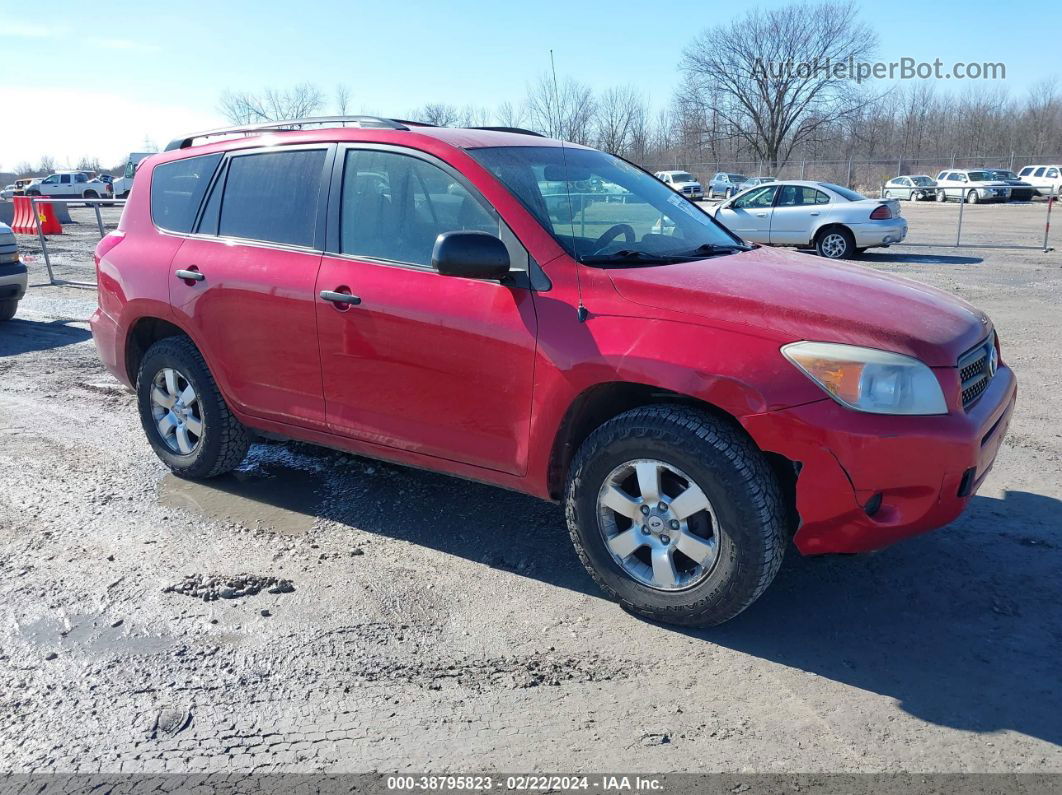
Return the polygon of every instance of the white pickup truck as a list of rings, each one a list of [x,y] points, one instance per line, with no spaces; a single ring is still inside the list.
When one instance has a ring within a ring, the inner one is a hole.
[[[91,176],[90,172],[80,171],[61,171],[52,174],[42,180],[37,184],[27,188],[26,195],[62,198],[83,198],[87,199],[108,198],[112,197],[111,186]]]
[[[122,177],[115,179],[113,184],[114,194],[115,198],[127,198],[132,186],[137,168],[142,160],[154,154],[154,152],[133,152],[129,154],[126,162],[124,172]]]

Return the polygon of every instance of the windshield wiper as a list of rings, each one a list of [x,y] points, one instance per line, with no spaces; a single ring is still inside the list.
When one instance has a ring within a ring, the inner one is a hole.
[[[706,243],[692,250],[688,255],[707,255],[731,253],[735,251],[750,251],[751,247],[734,243],[722,245],[718,244]]]
[[[664,264],[689,261],[698,257],[689,255],[675,255],[657,254],[641,251],[627,249],[607,254],[599,254],[583,255],[578,258],[580,263],[589,265],[598,264]]]

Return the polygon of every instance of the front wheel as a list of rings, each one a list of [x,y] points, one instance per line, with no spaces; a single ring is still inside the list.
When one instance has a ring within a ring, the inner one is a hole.
[[[762,454],[738,428],[695,409],[682,406],[656,405],[631,410],[603,424],[582,444],[572,464],[566,492],[566,516],[571,537],[582,562],[600,587],[629,611],[656,620],[687,626],[712,626],[733,618],[754,602],[773,580],[784,554],[785,512],[778,483]]]
[[[144,430],[155,453],[178,476],[195,479],[213,477],[232,470],[243,460],[249,445],[249,434],[229,410],[200,352],[187,337],[175,336],[158,341],[145,354],[139,370],[136,387],[139,411]]]
[[[11,320],[14,316],[17,310],[18,300],[10,299],[8,300],[0,301],[0,322]]]
[[[816,250],[819,255],[829,259],[843,259],[850,258],[856,250],[854,237],[848,229],[841,227],[834,227],[825,230],[819,234],[816,240]]]
[[[947,201],[946,193],[942,189],[936,193],[936,202],[943,203]]]

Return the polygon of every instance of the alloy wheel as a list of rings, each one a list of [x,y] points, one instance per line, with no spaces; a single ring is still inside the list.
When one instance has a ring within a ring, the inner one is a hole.
[[[614,469],[604,481],[597,500],[599,526],[607,548],[615,561],[626,574],[643,585],[660,591],[676,591],[691,588],[705,579],[713,569],[719,553],[718,523],[712,506],[702,489],[687,475],[673,465],[654,459],[637,459],[622,464]]]
[[[192,454],[201,442],[204,431],[204,422],[200,400],[193,386],[183,374],[172,368],[162,368],[154,377],[150,393],[151,410],[159,437],[172,452],[184,455]]]
[[[822,253],[828,258],[840,258],[844,253],[847,247],[847,242],[841,234],[834,232],[826,235],[823,239],[821,245]]]

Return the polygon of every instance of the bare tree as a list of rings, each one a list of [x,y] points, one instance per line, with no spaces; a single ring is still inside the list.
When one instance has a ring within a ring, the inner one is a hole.
[[[627,154],[631,148],[637,120],[644,110],[644,101],[632,86],[621,86],[608,89],[600,94],[597,103],[597,147],[606,151],[623,156]]]
[[[523,127],[526,123],[526,112],[523,106],[515,105],[508,100],[499,105],[494,115],[497,121],[499,126],[518,128]]]
[[[466,105],[462,110],[460,116],[460,126],[465,127],[475,127],[490,126],[492,119],[492,115],[488,108],[470,105]]]
[[[351,97],[349,87],[344,84],[337,84],[335,91],[335,101],[337,114],[343,116],[348,115],[348,111]]]
[[[19,178],[33,175],[36,171],[28,161],[20,161],[14,168],[15,175]]]
[[[49,155],[43,155],[41,158],[37,171],[45,175],[53,173],[56,167],[55,159]]]
[[[456,106],[442,103],[429,103],[410,112],[411,119],[438,126],[455,126],[460,122],[461,112]]]
[[[554,138],[560,138],[588,146],[593,140],[596,105],[591,88],[569,78],[558,86],[550,74],[544,74],[528,88],[527,103],[528,114],[532,128]]]
[[[864,61],[875,51],[877,35],[858,20],[856,4],[849,2],[824,2],[815,4],[795,4],[765,11],[755,10],[732,22],[703,31],[684,51],[680,66],[684,79],[680,95],[684,108],[716,112],[726,128],[726,134],[742,139],[758,157],[776,167],[788,160],[794,149],[834,123],[868,104],[856,83],[828,66],[853,61]]]
[[[226,91],[222,94],[219,105],[219,111],[230,121],[236,124],[244,124],[260,121],[273,121],[302,118],[310,116],[321,108],[325,102],[324,94],[315,85],[308,83],[302,83],[287,89],[267,88],[260,93]]]
[[[101,171],[100,161],[98,157],[92,157],[82,156],[78,161],[75,167],[78,170],[97,172]]]

